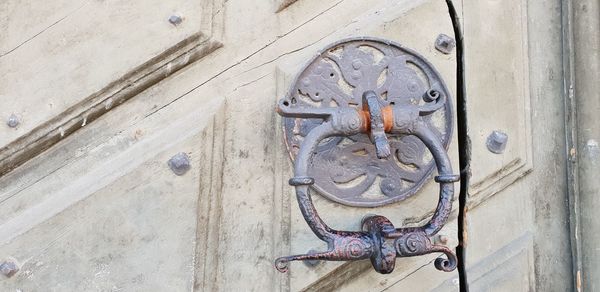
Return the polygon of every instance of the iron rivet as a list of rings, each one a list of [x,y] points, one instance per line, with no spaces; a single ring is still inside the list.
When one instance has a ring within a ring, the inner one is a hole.
[[[7,121],[7,125],[12,128],[14,128],[19,124],[19,120],[17,116],[15,114],[11,114],[8,119]]]
[[[320,264],[321,262],[320,260],[316,260],[313,259],[309,260],[304,260],[303,263],[307,266],[311,268],[313,268]],[[310,255],[318,253],[318,252],[312,249],[311,249],[306,253]]]
[[[506,133],[499,131],[495,130],[488,136],[486,144],[489,151],[496,154],[500,154],[503,153],[506,147],[508,136]]]
[[[396,192],[397,190],[397,186],[395,182],[393,180],[389,179],[384,179],[380,184],[381,190],[382,190],[384,194],[392,194]]]
[[[176,26],[177,25],[181,24],[183,20],[181,16],[177,15],[173,15],[169,17],[168,21],[172,24]]]
[[[17,264],[14,260],[7,260],[0,264],[0,273],[5,276],[10,278],[11,277],[16,274],[19,270],[19,266]]]
[[[180,176],[186,173],[190,168],[190,161],[188,155],[185,153],[181,152],[171,157],[173,158],[169,159],[168,164],[171,169],[176,175]]]
[[[450,54],[454,48],[455,48],[456,44],[455,40],[449,36],[444,34],[439,34],[435,42],[435,48],[439,51],[445,54]]]

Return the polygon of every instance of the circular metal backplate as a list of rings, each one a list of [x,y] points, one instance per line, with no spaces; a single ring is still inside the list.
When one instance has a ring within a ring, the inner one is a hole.
[[[452,114],[451,95],[439,74],[428,61],[415,52],[389,41],[372,38],[353,38],[334,43],[311,60],[297,77],[285,98],[291,101],[291,106],[306,107],[348,107],[361,108],[363,91],[373,90],[379,95],[383,106],[391,104],[399,105],[424,104],[428,90],[434,89],[447,97],[444,108],[430,115],[420,117],[432,129],[447,148],[452,132]],[[309,165],[309,175],[315,179],[314,188],[325,197],[345,205],[361,207],[376,207],[406,199],[416,193],[431,176],[435,166],[431,155],[422,142],[413,135],[388,135],[392,155],[386,159],[378,159],[374,147],[366,133],[347,137],[331,137],[321,142]],[[284,133],[288,150],[292,159],[294,159],[305,136],[315,127],[322,123],[323,119],[284,118]]]

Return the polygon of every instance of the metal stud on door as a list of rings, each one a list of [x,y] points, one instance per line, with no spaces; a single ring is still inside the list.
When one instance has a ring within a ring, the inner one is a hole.
[[[328,251],[277,258],[275,265],[280,272],[287,271],[289,262],[299,260],[320,260],[343,261],[370,259],[376,271],[387,274],[393,271],[396,257],[406,257],[438,252],[444,253],[448,259],[438,258],[435,262],[436,269],[450,272],[456,268],[457,260],[455,254],[445,246],[433,244],[430,239],[444,226],[450,213],[454,189],[453,183],[459,180],[459,176],[454,174],[446,150],[451,136],[452,122],[451,95],[434,67],[417,53],[392,42],[373,38],[353,38],[334,43],[311,60],[297,78],[288,93],[278,104],[278,113],[284,117],[284,132],[288,149],[295,163],[294,176],[289,182],[295,188],[299,206],[306,221],[316,236],[328,244]],[[331,229],[319,216],[311,200],[311,191],[315,190],[331,200],[350,206],[375,207],[403,200],[417,192],[429,178],[435,167],[439,173],[434,179],[440,186],[437,208],[429,222],[419,227],[397,228],[385,217],[376,215],[365,217],[362,222],[362,231],[340,231]],[[380,196],[364,196],[365,192],[379,180]]]

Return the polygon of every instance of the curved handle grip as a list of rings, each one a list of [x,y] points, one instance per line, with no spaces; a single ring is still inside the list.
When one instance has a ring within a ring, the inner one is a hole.
[[[420,118],[421,107],[415,106],[389,106],[385,115],[376,94],[370,91],[363,93],[363,110],[339,109],[319,109],[308,114],[325,118],[325,122],[310,131],[303,141],[295,161],[294,176],[289,183],[295,187],[299,207],[306,221],[316,236],[328,244],[328,249],[324,252],[289,256],[278,258],[275,262],[276,268],[283,273],[288,270],[288,262],[299,260],[317,260],[346,261],[370,258],[375,269],[381,273],[390,273],[394,269],[396,257],[416,256],[440,251],[446,255],[447,259],[440,258],[434,263],[437,269],[450,272],[456,268],[457,260],[453,252],[446,247],[432,244],[429,237],[435,235],[443,226],[449,217],[454,190],[453,183],[459,180],[459,176],[453,174],[450,161],[441,142]],[[361,132],[369,132],[372,140],[377,147],[379,141],[381,148],[376,148],[385,156],[385,144],[389,146],[384,132],[386,123],[388,132],[410,134],[420,138],[432,154],[439,174],[435,179],[440,185],[439,201],[435,213],[426,225],[412,228],[395,228],[389,220],[382,216],[370,216],[363,220],[363,231],[340,231],[330,228],[320,217],[312,201],[309,186],[315,182],[308,174],[308,169],[311,158],[320,142],[324,139],[333,136],[352,135]],[[285,116],[302,116],[301,112],[290,110],[288,104],[281,102],[279,112]]]

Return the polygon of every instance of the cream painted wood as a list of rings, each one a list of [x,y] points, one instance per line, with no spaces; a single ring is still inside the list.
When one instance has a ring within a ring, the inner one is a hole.
[[[6,1],[2,3],[3,20],[0,24],[0,35],[4,43],[0,53],[0,70],[3,74],[0,84],[1,117],[16,115],[20,121],[16,128],[0,128],[0,174],[5,173],[32,157],[37,155],[65,136],[91,122],[96,118],[184,66],[217,48],[220,44],[211,39],[212,29],[213,0],[165,1],[58,1],[50,5],[43,1]],[[184,20],[175,26],[167,20],[173,15],[179,16]]]
[[[142,53],[176,46],[178,38],[200,33],[204,36],[177,50],[181,55],[195,47],[196,57],[181,63],[182,71],[164,73],[174,52],[155,61],[163,78],[152,78],[119,107],[112,107],[87,125],[58,139],[53,146],[0,177],[0,259],[10,257],[18,259],[21,269],[14,277],[0,280],[0,290],[44,291],[87,290],[146,291],[151,290],[240,291],[337,290],[354,291],[457,290],[457,272],[441,273],[432,266],[436,255],[397,260],[397,269],[390,275],[375,274],[368,262],[342,263],[329,262],[310,268],[295,261],[287,274],[279,274],[272,265],[276,257],[323,247],[299,214],[292,188],[287,184],[292,167],[284,147],[279,118],[273,108],[307,59],[329,44],[344,37],[367,35],[391,39],[419,52],[437,67],[452,92],[456,92],[456,55],[442,55],[432,45],[439,33],[453,35],[445,1],[423,0],[343,0],[332,2],[314,0],[216,1],[207,17],[202,1],[181,1],[190,5],[175,10],[185,16],[184,26],[173,27],[165,22],[177,1],[157,5],[140,19],[161,23],[155,33],[167,33],[169,37],[142,35],[122,57],[134,55],[133,60],[143,60]],[[484,287],[498,280],[481,271],[501,269],[516,279],[507,288],[522,289],[533,286],[536,238],[534,204],[529,188],[543,182],[542,176],[516,182],[515,191],[508,186],[531,170],[532,135],[536,137],[530,125],[529,84],[525,1],[509,9],[495,1],[468,2],[458,8],[465,23],[465,34],[477,36],[467,43],[469,67],[497,65],[480,54],[494,54],[515,62],[500,71],[484,70],[477,75],[468,75],[470,96],[481,100],[468,104],[474,151],[473,172],[478,193],[472,193],[474,249],[468,257],[475,287]],[[415,196],[403,202],[380,208],[365,209],[345,207],[315,196],[315,204],[326,221],[336,228],[357,230],[360,218],[369,212],[388,216],[397,226],[418,224],[430,217],[437,199],[437,184],[429,183]],[[490,155],[481,143],[488,131],[506,127],[511,136],[506,155]],[[472,23],[487,22],[506,25],[498,34],[509,35],[495,51],[485,51],[477,46],[487,46],[485,34]],[[174,175],[165,162],[180,151],[190,155],[192,169],[183,176]],[[56,21],[62,14],[55,11],[62,2],[41,12],[40,24],[21,28],[24,37]],[[72,86],[81,92],[94,89],[90,82],[102,87],[114,80],[84,77]],[[114,79],[131,72],[133,65],[122,67],[107,60],[103,70]],[[456,212],[442,231],[451,247],[457,244]],[[458,171],[456,130],[449,151],[454,168]],[[121,23],[101,22],[106,32],[128,30]],[[486,95],[479,81],[491,81],[496,93]],[[93,44],[100,35],[90,34],[78,40],[85,46]],[[107,14],[120,12],[110,9],[111,1],[87,3],[85,7],[103,4]],[[88,96],[80,93],[61,100],[64,104]],[[50,116],[67,117],[65,111],[43,112]],[[41,110],[22,101],[22,111]],[[25,44],[8,55],[27,53]],[[48,29],[30,42],[51,36]],[[64,57],[78,52],[61,47]],[[85,66],[78,59],[65,57],[70,63]],[[507,104],[484,101],[508,98]],[[498,112],[492,116],[484,113],[492,108]],[[43,58],[32,50],[30,58]],[[12,85],[15,90],[32,90]],[[479,18],[483,10],[489,19]],[[78,74],[67,70],[60,74]]]
[[[566,157],[564,129],[564,98],[562,84],[561,14],[560,1],[520,1],[521,5],[504,5],[499,1],[465,1],[463,10],[466,45],[468,106],[470,134],[472,141],[472,170],[474,177],[469,202],[467,269],[471,286],[476,291],[571,291],[575,286],[571,271],[566,176]],[[507,152],[498,156],[486,151],[485,136],[502,125],[510,129]],[[479,183],[484,176],[476,176],[480,172],[487,175],[491,165],[497,165],[499,169],[486,179],[494,182]],[[503,61],[500,66],[479,65],[478,59],[486,64]],[[490,90],[499,94],[489,95]]]
[[[202,1],[185,1],[128,1],[124,2],[114,1],[64,1],[65,7],[46,6],[44,1],[29,1],[28,5],[22,5],[20,1],[8,1],[5,5],[6,21],[2,29],[7,32],[0,60],[0,69],[3,73],[2,84],[2,99],[7,102],[3,104],[1,115],[6,116],[11,113],[17,113],[23,120],[15,131],[4,130],[0,132],[3,147],[51,119],[107,85],[127,72],[195,33],[200,25],[201,8]],[[185,16],[185,21],[176,27],[166,20],[179,10],[195,12]],[[45,27],[40,25],[39,17],[51,19]],[[27,105],[38,105],[24,110]],[[52,15],[60,11],[59,17]]]
[[[467,79],[466,86],[469,97],[469,132],[472,145],[472,177],[470,191],[472,197],[482,196],[481,201],[501,190],[532,170],[531,114],[529,92],[529,80],[527,14],[527,1],[518,1],[519,5],[505,5],[500,1],[467,1],[463,9],[467,59],[466,65]],[[504,152],[500,154],[491,153],[485,145],[488,137],[495,130],[508,134],[509,138]]]

